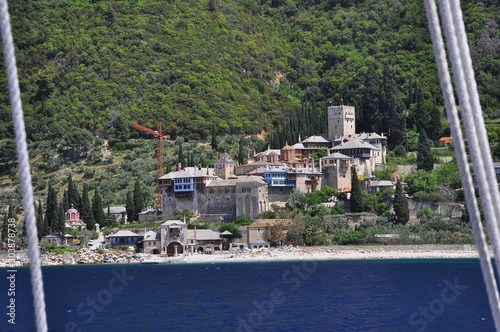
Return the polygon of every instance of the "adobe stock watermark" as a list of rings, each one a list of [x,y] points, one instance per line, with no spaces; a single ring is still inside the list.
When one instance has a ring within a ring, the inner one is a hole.
[[[286,300],[286,291],[296,291],[301,286],[303,282],[307,280],[311,274],[317,270],[317,261],[304,261],[304,262],[292,265],[292,268],[287,270],[282,274],[281,279],[284,285],[288,285],[288,290],[284,287],[280,288],[275,288],[272,290],[267,298],[260,300],[254,300],[253,303],[254,310],[245,317],[238,316],[237,320],[239,324],[237,330],[239,332],[241,331],[252,332],[259,329],[264,323],[265,318],[269,318],[274,313],[276,306],[283,304]]]
[[[17,232],[16,227],[15,218],[8,218],[7,221],[8,222],[7,226],[8,234],[7,232],[8,260],[8,265],[7,276],[8,284],[7,295],[9,299],[7,309],[8,323],[14,325],[16,324],[16,277],[17,269],[15,269],[16,263],[16,249],[15,237]]]
[[[441,315],[446,310],[446,305],[454,302],[469,286],[459,284],[457,276],[455,277],[452,283],[446,279],[442,282],[446,285],[441,291],[440,295],[431,301],[426,307],[421,307],[415,312],[410,315],[408,320],[411,326],[416,327],[418,332],[422,332],[426,330],[429,323],[435,321],[437,317]]]
[[[114,269],[110,272],[114,277],[109,280],[106,287],[98,291],[94,297],[87,297],[86,301],[80,303],[77,307],[76,311],[79,316],[87,318],[83,321],[87,324],[91,323],[96,318],[96,312],[102,312],[106,306],[112,302],[114,295],[121,293],[126,286],[129,285],[129,281],[135,279],[135,276],[127,275],[124,267],[120,272]],[[77,322],[71,321],[66,324],[65,329],[66,332],[81,332],[82,330]]]

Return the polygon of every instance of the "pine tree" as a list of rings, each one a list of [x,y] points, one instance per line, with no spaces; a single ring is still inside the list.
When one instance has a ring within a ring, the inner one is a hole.
[[[134,221],[135,216],[134,215],[134,203],[132,190],[127,193],[126,205],[127,219],[130,224],[133,220]]]
[[[409,220],[410,213],[409,208],[408,201],[403,191],[402,186],[400,180],[398,180],[394,194],[393,207],[396,218],[397,223],[402,224],[406,224]]]
[[[58,205],[56,192],[52,185],[49,182],[49,186],[47,200],[46,213],[46,217],[47,226],[49,234],[54,231],[55,226],[57,222]]]
[[[352,167],[351,189],[350,204],[350,208],[351,212],[362,212],[363,210],[363,200],[362,198],[360,185],[356,169],[355,167]]]
[[[432,171],[434,168],[434,159],[427,135],[426,135],[424,130],[420,130],[419,135],[418,141],[417,158],[417,170],[421,170]]]
[[[139,220],[138,218],[138,214],[145,208],[145,204],[142,191],[141,190],[139,180],[136,180],[134,187],[133,197],[134,205],[133,203],[134,209],[134,220]]]
[[[82,201],[81,205],[82,207],[80,211],[80,214],[81,218],[86,224],[87,229],[92,230],[94,229],[95,224],[94,217],[91,205],[89,200],[88,193],[88,188],[86,184],[84,184],[83,187],[82,196],[81,201]]]
[[[98,224],[102,227],[105,226],[105,215],[103,210],[103,206],[102,199],[98,191],[98,188],[96,188],[95,191],[92,208],[94,216],[94,222]]]

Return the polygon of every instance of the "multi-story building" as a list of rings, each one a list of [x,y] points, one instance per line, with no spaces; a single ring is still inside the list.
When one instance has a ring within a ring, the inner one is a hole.
[[[334,140],[344,136],[350,135],[354,135],[356,133],[355,122],[355,110],[354,106],[349,106],[341,105],[339,106],[329,106],[327,111],[328,123],[328,137],[330,140]]]
[[[241,177],[232,176],[225,179],[215,176],[213,169],[188,168],[170,173],[158,179],[163,192],[163,212],[171,214],[177,209],[188,209],[194,212],[198,219],[214,221],[218,220],[225,221],[232,221],[238,216],[245,216],[253,219],[260,213],[269,209],[269,204],[267,192],[267,184],[262,178],[245,176]],[[220,174],[227,174],[226,170],[219,168]]]

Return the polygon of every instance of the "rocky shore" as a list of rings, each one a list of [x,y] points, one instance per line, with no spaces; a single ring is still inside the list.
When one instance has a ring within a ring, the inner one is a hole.
[[[325,260],[348,259],[416,259],[449,258],[477,258],[478,254],[474,246],[468,245],[411,245],[409,246],[339,246],[317,247],[284,247],[273,249],[263,249],[248,251],[235,250],[231,251],[219,252],[212,254],[187,254],[174,257],[137,253],[128,253],[121,251],[107,250],[102,253],[87,249],[81,249],[75,252],[62,254],[48,253],[41,253],[42,266],[61,265],[92,264],[131,264],[190,263],[231,262],[266,261],[297,260]],[[26,265],[30,262],[25,259],[16,260],[16,265]],[[7,267],[8,261],[0,258],[0,267]]]

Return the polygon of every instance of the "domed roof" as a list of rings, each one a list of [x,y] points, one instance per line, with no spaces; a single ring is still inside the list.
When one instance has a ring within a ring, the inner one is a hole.
[[[285,146],[281,149],[284,150],[293,150],[293,146],[292,148],[289,144],[288,146],[288,142],[286,142]]]
[[[77,213],[79,212],[75,209],[73,203],[71,207],[71,208],[67,210],[66,214],[67,213]]]

